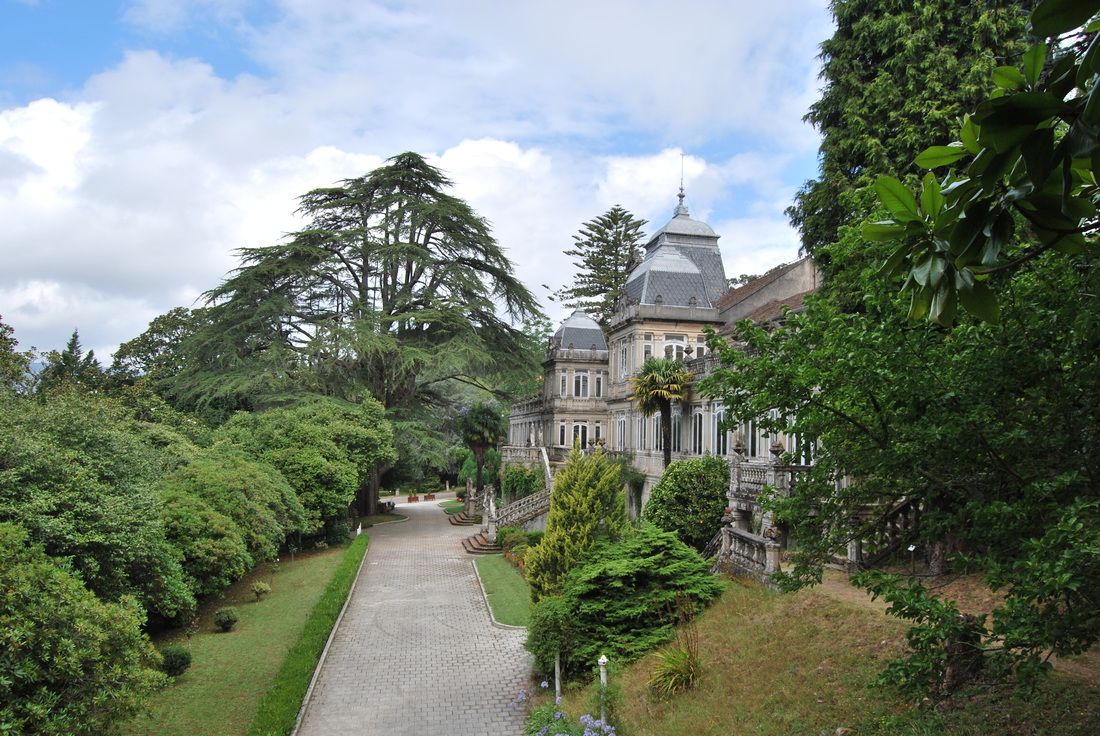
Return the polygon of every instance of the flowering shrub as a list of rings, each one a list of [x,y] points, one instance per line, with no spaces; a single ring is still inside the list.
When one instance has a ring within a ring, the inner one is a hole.
[[[614,726],[588,714],[582,715],[579,720],[579,724],[573,724],[561,708],[561,698],[557,697],[552,701],[536,707],[528,716],[525,732],[527,736],[617,736]],[[514,708],[528,699],[528,693],[522,689],[510,706]],[[539,686],[544,690],[549,689],[549,681],[542,681]]]

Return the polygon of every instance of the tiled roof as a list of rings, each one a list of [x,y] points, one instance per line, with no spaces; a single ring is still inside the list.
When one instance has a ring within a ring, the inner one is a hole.
[[[753,280],[748,283],[730,290],[724,295],[716,300],[714,306],[724,309],[740,302],[767,286],[798,265],[800,261],[775,267],[760,277]]]
[[[783,317],[786,308],[793,312],[800,312],[804,307],[806,295],[812,294],[815,290],[808,290],[789,297],[768,302],[747,315],[744,319],[749,319],[758,324],[764,324],[776,321]],[[732,332],[734,325],[729,323],[719,330],[719,334],[727,335]]]

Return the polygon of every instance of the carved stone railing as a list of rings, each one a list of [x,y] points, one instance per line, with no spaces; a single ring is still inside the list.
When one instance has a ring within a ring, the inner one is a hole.
[[[737,575],[745,576],[755,579],[764,584],[774,587],[771,575],[780,569],[779,544],[772,539],[730,526],[725,526],[722,530],[722,540],[717,565]]]
[[[916,538],[922,511],[920,503],[913,499],[904,499],[883,514],[874,509],[869,509],[861,515],[870,521],[848,545],[848,567],[849,571],[872,567],[896,552],[905,544]]]
[[[540,447],[526,446],[505,445],[501,449],[501,458],[504,465],[528,465],[535,464],[540,462]]]
[[[519,526],[549,510],[551,491],[547,489],[517,500],[496,512],[495,522],[497,527],[512,526]]]

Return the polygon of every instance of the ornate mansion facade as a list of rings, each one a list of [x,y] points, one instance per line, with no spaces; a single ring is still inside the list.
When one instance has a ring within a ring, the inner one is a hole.
[[[729,289],[717,235],[708,224],[691,218],[681,195],[673,217],[646,241],[644,257],[631,271],[606,334],[596,321],[579,309],[569,316],[549,341],[544,362],[544,386],[539,394],[511,405],[509,436],[504,458],[521,459],[533,449],[544,448],[552,465],[561,462],[576,442],[586,449],[599,444],[611,451],[632,454],[634,467],[646,474],[644,489],[629,500],[633,514],[639,513],[663,468],[659,415],[643,416],[630,402],[630,379],[650,356],[677,357],[698,379],[713,371],[718,357],[707,354],[705,328],[727,335],[734,322],[747,318],[765,322],[781,319],[785,306],[798,310],[805,295],[817,288],[817,274],[809,258],[778,267],[741,286]],[[727,414],[720,402],[690,390],[687,399],[672,406],[672,459],[703,455],[728,455],[734,433],[722,427]],[[765,437],[749,421],[739,427],[747,458],[766,458],[773,438]],[[792,438],[778,438],[795,451]]]

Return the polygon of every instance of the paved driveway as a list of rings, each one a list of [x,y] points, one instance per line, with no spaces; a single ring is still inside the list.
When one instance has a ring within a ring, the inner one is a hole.
[[[383,736],[506,736],[523,732],[523,713],[508,707],[520,688],[529,686],[530,658],[521,645],[526,632],[493,627],[468,555],[461,549],[461,538],[477,531],[476,527],[452,527],[435,501],[416,504],[398,504],[397,511],[410,517],[407,522],[385,524],[370,528],[371,542],[361,576],[323,664],[298,732],[299,736]]]

